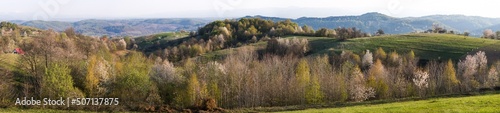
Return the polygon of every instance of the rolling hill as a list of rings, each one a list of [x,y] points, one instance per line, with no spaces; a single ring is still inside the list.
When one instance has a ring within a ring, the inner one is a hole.
[[[363,51],[367,50],[374,51],[379,47],[381,47],[388,53],[395,51],[401,54],[406,53],[411,50],[415,51],[416,56],[423,60],[444,60],[451,59],[457,61],[462,58],[463,58],[468,54],[473,54],[478,51],[485,51],[486,55],[491,57],[487,57],[489,61],[494,61],[499,60],[493,56],[499,55],[500,49],[500,41],[498,40],[486,39],[447,34],[404,34],[402,35],[390,35],[371,37],[351,39],[344,41],[340,41],[332,38],[322,37],[289,36],[285,38],[308,38],[311,49],[309,55],[325,54],[332,52],[339,54],[343,51],[351,51],[357,54],[362,54]],[[235,49],[223,49],[202,55],[201,58],[208,59],[212,59],[224,56]],[[252,46],[256,48],[265,48],[267,44],[268,43],[263,42],[247,45],[248,46]]]
[[[419,17],[412,17],[400,18],[392,17],[380,13],[372,12],[357,16],[334,16],[322,18],[312,17],[304,17],[296,19],[289,19],[301,25],[307,25],[313,27],[314,29],[325,28],[350,27],[355,27],[360,29],[365,32],[374,33],[379,29],[383,29],[386,33],[393,34],[403,34],[418,31],[424,31],[430,29],[434,23],[439,25],[449,30],[459,31],[460,32],[469,31],[472,36],[482,36],[482,31],[488,27],[500,24],[500,18],[490,18],[474,16],[454,15],[435,15]],[[257,15],[258,16],[247,16],[243,18],[259,18],[276,21],[285,20],[290,18],[269,17]],[[495,31],[500,30],[500,29],[492,29]]]
[[[34,27],[44,29],[53,29],[57,31],[62,31],[69,27],[73,27],[76,31],[85,35],[96,36],[108,35],[109,36],[142,36],[164,32],[180,31],[182,30],[189,31],[193,31],[211,21],[213,19],[201,19],[189,18],[191,19],[183,18],[173,18],[169,19],[135,19],[113,20],[99,20],[93,19],[74,22],[48,21],[31,21],[23,22],[21,25]]]
[[[497,26],[500,26],[500,18],[490,18],[474,16],[454,15],[434,15],[419,17],[409,17],[401,18],[393,17],[379,13],[373,12],[361,15],[353,16],[333,16],[321,18],[315,17],[303,17],[295,19],[287,18],[260,16],[261,15],[251,16],[246,16],[241,18],[260,18],[275,21],[280,21],[289,19],[301,25],[307,25],[312,27],[315,29],[324,28],[355,27],[362,30],[362,31],[374,34],[378,29],[382,29],[389,34],[403,34],[418,31],[424,31],[430,29],[434,23],[438,24],[447,29],[462,32],[466,31],[470,32],[472,36],[478,37],[482,35],[482,31],[489,28],[495,31],[500,30]],[[100,35],[119,36],[143,36],[158,33],[184,30],[189,31],[194,31],[215,19],[180,18],[170,18],[168,19],[133,19],[111,20],[101,20],[93,19],[74,22],[48,21],[28,21],[14,20],[11,22],[22,23],[21,25],[31,26],[43,29],[53,29],[59,31],[61,31],[69,27],[74,27],[77,31],[85,35],[102,36]]]

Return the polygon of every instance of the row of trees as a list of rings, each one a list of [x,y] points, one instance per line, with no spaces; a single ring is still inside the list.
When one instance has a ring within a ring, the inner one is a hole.
[[[298,52],[276,53],[271,51],[278,49],[287,50],[294,47],[302,51],[301,47],[289,42],[301,42],[296,39],[278,39],[268,42],[271,46],[266,47],[270,54],[265,54],[262,59],[258,59],[259,54],[250,47],[241,48],[220,63],[216,62],[203,63],[189,60],[178,68],[190,69],[188,72],[173,72],[175,66],[163,60],[164,67],[169,67],[165,78],[181,78],[171,82],[174,90],[170,94],[184,93],[191,97],[180,104],[175,96],[168,99],[174,105],[183,105],[196,104],[202,98],[216,98],[223,107],[244,107],[312,104],[349,101],[362,101],[372,99],[390,99],[417,96],[427,96],[458,93],[467,93],[477,91],[481,88],[492,88],[498,85],[498,74],[496,70],[498,63],[488,66],[483,52],[479,52],[475,55],[470,56],[456,65],[451,60],[443,62],[431,61],[424,67],[417,66],[417,59],[412,51],[402,55],[395,52],[386,53],[382,48],[378,48],[373,55],[370,51],[363,52],[362,57],[351,52],[344,52],[339,55],[320,56],[304,58],[296,55],[305,52]],[[464,70],[480,70],[484,68],[489,70],[486,75],[468,71],[466,75]],[[181,83],[185,85],[173,85]],[[472,66],[475,64],[483,66]],[[472,75],[479,77],[468,77]],[[472,83],[467,81],[477,81]]]
[[[201,98],[215,98],[221,106],[230,108],[239,107],[274,106],[331,103],[331,102],[360,101],[375,99],[392,99],[419,96],[423,97],[443,94],[466,93],[477,91],[481,88],[492,88],[499,85],[497,69],[498,63],[488,66],[484,64],[483,52],[479,52],[475,55],[456,64],[449,60],[444,62],[430,61],[425,67],[420,67],[416,64],[418,60],[411,51],[406,54],[401,55],[396,52],[387,53],[379,48],[373,55],[369,50],[364,53],[362,59],[356,54],[349,52],[344,52],[340,55],[319,56],[302,58],[291,54],[283,55],[265,54],[262,59],[258,59],[258,53],[250,47],[245,47],[237,50],[237,52],[229,56],[220,63],[216,62],[203,63],[198,61],[187,61],[181,66],[173,66],[167,61],[157,60],[162,68],[169,67],[161,76],[166,76],[166,81],[171,81],[169,87],[175,90],[169,90],[165,89],[160,91],[170,91],[162,94],[182,94],[169,97],[173,95],[163,95],[162,98],[167,97],[171,105],[188,105],[198,103]],[[485,67],[487,74],[479,74],[480,71],[472,72],[462,70],[480,70]],[[181,96],[189,99],[181,102],[175,96]],[[476,64],[485,66],[468,66]],[[473,58],[476,63],[470,63]]]

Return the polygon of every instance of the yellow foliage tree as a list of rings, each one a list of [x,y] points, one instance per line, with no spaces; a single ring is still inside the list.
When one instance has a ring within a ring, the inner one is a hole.
[[[311,76],[311,82],[308,86],[306,90],[306,99],[309,104],[314,104],[323,103],[324,94],[321,90],[321,85],[320,87],[319,81],[317,76]]]
[[[95,95],[94,94],[95,90],[94,90],[97,86],[99,81],[98,79],[95,75],[95,71],[94,71],[96,64],[97,60],[96,56],[91,56],[89,59],[87,67],[87,74],[85,78],[85,93],[88,94],[86,95],[91,97]]]
[[[414,60],[415,58],[415,54],[413,50],[410,50],[410,53],[409,51],[407,55],[408,59],[409,60]]]
[[[192,73],[194,74],[191,74],[188,81],[187,82],[187,87],[186,94],[188,95],[185,95],[186,100],[184,101],[184,105],[194,105],[196,101],[197,93],[199,91],[200,87],[200,85],[196,74]]]
[[[305,89],[308,85],[310,81],[310,70],[307,61],[304,59],[303,59],[298,62],[295,73],[296,75],[297,91],[298,89],[299,98],[304,98],[305,96]]]
[[[449,93],[452,93],[454,88],[459,84],[459,82],[457,78],[456,77],[456,72],[452,61],[450,60],[452,59],[449,59],[447,64],[446,65],[444,72],[444,76],[446,77],[445,80],[446,91]]]
[[[369,77],[367,81],[368,86],[369,86],[375,89],[376,93],[376,97],[380,99],[387,98],[388,96],[388,84],[387,84],[385,79],[387,79],[386,73],[383,65],[382,64],[380,59],[377,59],[373,66],[372,67],[369,71]]]
[[[375,53],[375,58],[378,59],[385,60],[387,57],[387,55],[384,50],[383,50],[380,46]]]

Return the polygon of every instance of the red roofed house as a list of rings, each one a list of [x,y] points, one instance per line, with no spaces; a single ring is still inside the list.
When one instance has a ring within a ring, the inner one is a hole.
[[[15,48],[13,52],[14,54],[18,54],[23,55],[24,53],[24,51],[20,48]]]

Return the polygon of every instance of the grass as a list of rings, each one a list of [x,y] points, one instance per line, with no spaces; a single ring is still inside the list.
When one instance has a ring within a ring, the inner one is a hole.
[[[84,111],[68,110],[63,110],[47,109],[28,109],[12,108],[2,108],[1,107],[0,112],[5,113],[19,112],[28,113],[87,113],[92,111]]]
[[[155,45],[155,43],[165,43],[165,42],[181,38],[186,37],[189,35],[189,32],[164,32],[166,33],[161,33],[147,36],[143,36],[135,38],[135,39],[138,43],[139,41],[138,46],[144,46]]]
[[[497,40],[486,39],[466,37],[457,35],[443,34],[413,34],[409,35],[393,35],[377,37],[369,38],[362,38],[350,40],[341,43],[337,48],[340,48],[340,50],[350,50],[356,53],[360,53],[363,51],[368,49],[372,51],[378,47],[382,47],[386,52],[393,51],[401,52],[405,53],[411,50],[413,50],[417,56],[423,59],[457,59],[472,51],[488,46],[500,46],[500,42]]]
[[[411,98],[399,100],[378,100],[362,102],[353,102],[338,104],[316,106],[295,106],[275,107],[251,108],[229,110],[229,112],[265,112],[278,111],[284,113],[347,113],[356,112],[385,113],[398,112],[411,113],[430,112],[434,113],[445,112],[496,112],[500,111],[500,94],[497,92],[488,92],[483,94],[474,96],[456,95],[450,95],[443,97],[435,97],[423,100],[419,100],[419,98]],[[66,110],[44,109],[24,109],[12,107],[13,108],[0,108],[0,112],[21,112],[44,113],[57,113],[61,112],[70,113],[75,113],[92,112],[94,111],[76,110]],[[335,107],[333,108],[324,108],[326,107]]]
[[[285,38],[304,38],[309,40],[311,49],[308,55],[326,54],[333,52],[339,54],[343,51],[351,51],[357,54],[363,54],[364,51],[368,50],[373,51],[381,46],[386,52],[388,54],[394,50],[400,54],[405,54],[411,50],[413,50],[418,57],[425,60],[438,59],[444,60],[451,59],[456,61],[468,54],[472,54],[480,50],[486,52],[487,56],[495,56],[500,55],[500,40],[485,39],[449,34],[407,34],[405,35],[391,35],[372,37],[350,39],[345,41],[340,41],[332,38],[324,37],[289,36]],[[225,49],[207,53],[201,56],[209,59],[218,58],[226,55],[232,50]],[[259,42],[259,43],[247,45],[248,46],[252,46],[258,49],[265,48],[267,43],[263,42]],[[488,60],[493,61],[495,57],[488,57]]]
[[[436,98],[425,100],[411,101],[390,103],[370,105],[361,105],[345,107],[337,108],[332,108],[310,109],[301,110],[293,111],[285,111],[283,112],[296,113],[321,113],[326,112],[330,113],[345,112],[378,112],[376,113],[399,112],[409,113],[418,112],[431,112],[435,113],[444,112],[496,112],[500,111],[500,94],[490,94],[488,95],[473,96],[467,97]]]

